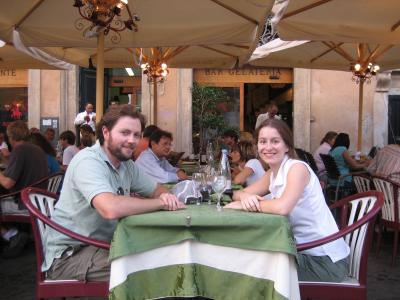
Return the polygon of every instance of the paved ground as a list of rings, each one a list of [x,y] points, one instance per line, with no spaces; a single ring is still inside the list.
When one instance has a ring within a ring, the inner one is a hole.
[[[35,288],[35,257],[33,243],[25,251],[22,256],[16,259],[5,260],[0,258],[0,300],[33,300]],[[398,255],[397,264],[392,268],[391,263],[392,235],[387,233],[384,237],[379,258],[375,258],[375,252],[371,253],[369,260],[368,277],[368,300],[396,300],[400,299],[400,254]]]

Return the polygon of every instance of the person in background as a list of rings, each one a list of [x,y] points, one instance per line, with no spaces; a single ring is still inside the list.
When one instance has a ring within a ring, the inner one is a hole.
[[[254,136],[249,132],[245,131],[241,131],[240,134],[239,138],[239,142],[245,141],[250,142],[254,144],[255,140],[254,141]]]
[[[53,145],[55,137],[55,130],[52,128],[46,128],[46,129],[43,134],[43,135],[45,138],[50,144],[51,145]]]
[[[237,145],[239,137],[238,136],[237,132],[233,129],[229,129],[225,131],[224,132],[221,139],[221,149],[228,149],[228,152],[230,152],[233,147]]]
[[[237,165],[232,170],[232,182],[235,184],[245,185],[248,186],[255,182],[265,175],[265,169],[260,160],[256,159],[256,155],[253,143],[245,141],[241,141],[236,146],[232,148],[230,156],[232,164]]]
[[[186,208],[181,202],[164,187],[158,184],[138,168],[131,159],[133,151],[140,137],[144,117],[130,105],[113,105],[103,116],[98,125],[97,132],[98,142],[93,146],[82,150],[73,159],[66,172],[61,193],[52,218],[55,222],[71,230],[87,237],[110,242],[119,220],[127,216],[160,210],[167,210],[171,211]],[[93,246],[89,246],[50,228],[44,243],[44,259],[42,270],[46,272],[49,279],[75,279],[85,281],[109,281],[110,273],[109,251]]]
[[[85,111],[78,113],[75,119],[74,124],[75,125],[81,126],[83,124],[87,124],[91,126],[93,131],[95,132],[96,128],[95,129],[96,118],[96,114],[93,110],[93,106],[91,103],[87,102],[85,105]]]
[[[151,134],[150,139],[149,148],[143,151],[139,156],[135,163],[138,166],[151,177],[159,183],[176,182],[180,180],[184,180],[188,179],[186,172],[178,168],[174,167],[168,162],[167,157],[171,150],[172,142],[172,134],[166,131],[159,129]]]
[[[247,211],[283,215],[288,217],[296,244],[302,244],[326,237],[339,231],[337,225],[326,203],[318,178],[309,166],[304,162],[296,159],[292,132],[284,121],[273,119],[268,119],[262,123],[257,131],[258,141],[258,150],[260,158],[271,167],[260,180],[240,191],[234,192],[233,201],[224,208],[238,209]],[[350,250],[342,237],[330,243],[297,253],[298,268],[297,269],[299,280],[304,281],[320,281],[341,282],[348,274],[348,258]],[[265,200],[262,196],[271,191],[272,200]]]
[[[36,127],[31,127],[29,130],[30,133],[40,133],[40,129],[39,129]]]
[[[82,149],[86,147],[90,147],[96,142],[95,133],[92,129],[88,124],[82,124],[80,127],[80,144],[79,148]]]
[[[10,155],[10,153],[8,145],[6,142],[5,137],[6,139],[5,133],[1,132],[0,133],[0,160],[1,164],[6,165],[9,157]]]
[[[367,169],[368,172],[372,174],[376,174],[380,176],[386,177],[400,184],[400,145],[395,144],[387,145],[378,151],[376,155],[371,162]]]
[[[7,133],[11,145],[13,149],[10,155],[7,167],[4,172],[0,172],[0,183],[3,194],[19,191],[47,176],[48,176],[48,168],[46,156],[42,149],[35,145],[28,142],[29,133],[29,129],[24,121],[15,121],[10,124],[7,129]],[[18,256],[22,251],[28,241],[28,234],[16,227],[11,226],[7,227],[3,223],[0,227],[1,234],[3,239],[6,243],[2,253],[3,257],[9,258]],[[27,210],[23,206],[19,198],[9,198],[0,200],[1,210],[4,213],[10,213],[27,214]]]
[[[279,108],[278,110],[278,106],[274,103],[270,103],[269,107],[268,105],[267,113],[261,114],[257,117],[255,128],[256,130],[265,120],[270,119],[281,119],[281,118],[278,114]]]
[[[368,165],[370,161],[366,161],[361,163],[352,158],[351,154],[348,150],[350,146],[350,141],[348,133],[339,133],[336,138],[332,148],[329,153],[334,159],[341,175],[347,174],[351,172],[351,170],[364,170]],[[343,185],[348,187],[352,187],[352,176],[345,176]],[[334,185],[336,182],[330,182]]]
[[[320,145],[316,150],[313,155],[315,161],[318,169],[318,176],[320,177],[324,175],[325,173],[325,166],[320,155],[321,154],[328,154],[332,147],[338,134],[334,131],[330,131],[325,134],[325,135],[322,140],[321,139]]]
[[[133,160],[137,160],[137,159],[141,153],[149,147],[150,137],[155,131],[159,130],[159,128],[155,125],[148,125],[143,131],[142,137],[139,142],[133,154]]]
[[[73,157],[79,152],[79,148],[75,146],[75,139],[76,139],[75,135],[72,131],[68,130],[63,132],[62,132],[59,137],[60,145],[63,152],[62,155],[62,170],[66,170]]]
[[[49,142],[42,134],[38,133],[31,133],[28,139],[32,144],[36,145],[42,149],[46,154],[49,173],[49,175],[59,172],[61,169],[60,165],[56,158],[56,152],[55,150]]]

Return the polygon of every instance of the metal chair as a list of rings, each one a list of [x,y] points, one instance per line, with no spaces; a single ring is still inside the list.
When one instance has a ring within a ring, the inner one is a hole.
[[[50,227],[68,236],[87,244],[106,249],[110,249],[110,244],[106,242],[92,239],[73,232],[53,221],[51,217],[54,212],[54,206],[57,200],[57,195],[42,189],[36,188],[26,188],[21,193],[22,200],[30,214],[30,219],[33,230],[37,262],[36,267],[36,299],[42,299],[58,297],[108,297],[108,282],[87,282],[75,280],[47,280],[45,274],[41,269],[45,244],[43,244],[43,237]]]
[[[340,197],[346,196],[354,191],[352,187],[347,187],[343,185],[345,178],[357,174],[366,173],[364,172],[357,172],[345,174],[341,175],[337,165],[334,159],[331,155],[327,154],[319,154],[325,166],[328,178],[328,185],[327,189],[335,192],[334,201],[336,201]],[[337,184],[332,184],[333,181]]]
[[[299,282],[301,297],[303,299],[309,299],[313,298],[324,299],[350,300],[366,299],[366,287],[368,254],[371,244],[375,218],[381,209],[384,201],[382,193],[375,191],[370,191],[363,193],[355,194],[338,201],[333,204],[330,209],[341,209],[341,223],[340,230],[336,233],[322,239],[303,244],[297,245],[297,250],[301,251],[325,244],[343,237],[350,248],[350,268],[348,277],[343,281],[338,283],[328,282],[307,282],[303,281]]]
[[[399,231],[400,227],[399,216],[399,191],[400,185],[397,183],[387,178],[375,175],[373,178],[373,182],[376,189],[384,194],[384,203],[381,214],[379,225],[378,237],[377,242],[377,256],[379,253],[382,231],[383,227],[390,228],[394,229],[394,240],[392,256],[392,265],[394,265],[397,253],[398,247]]]
[[[314,172],[316,174],[318,174],[318,168],[314,159],[314,158],[311,153],[308,152],[300,148],[295,148],[296,153],[300,160],[301,160],[307,163]]]
[[[37,187],[42,188],[43,183],[44,184],[48,187],[45,189],[49,192],[53,193],[58,194],[62,185],[65,173],[64,171],[61,171],[50,175],[49,176],[42,179],[31,185],[31,187]]]

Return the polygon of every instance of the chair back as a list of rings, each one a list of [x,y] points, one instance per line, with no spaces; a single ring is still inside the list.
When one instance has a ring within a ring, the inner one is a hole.
[[[360,174],[358,175],[353,175],[353,180],[355,184],[358,193],[360,193],[365,192],[371,190],[371,180],[369,176]]]
[[[31,187],[36,187],[45,189],[50,192],[53,193],[57,194],[60,192],[60,188],[63,182],[63,180],[65,173],[62,171],[55,173],[44,178],[38,181],[31,185]]]
[[[307,163],[314,172],[316,175],[318,172],[318,168],[312,154],[300,148],[295,148],[296,153],[299,159]]]
[[[373,182],[376,189],[377,190],[383,193],[384,197],[384,204],[382,210],[381,216],[383,220],[391,222],[399,223],[399,189],[400,185],[393,181],[387,178],[375,175],[373,178]]]
[[[331,155],[327,154],[320,154],[320,156],[325,166],[326,171],[328,176],[328,178],[336,180],[338,180],[341,174],[340,173],[336,163],[334,159]]]
[[[43,243],[43,238],[48,232],[50,227],[43,220],[50,219],[54,212],[54,207],[57,200],[57,195],[41,189],[37,188],[29,188],[25,189],[21,192],[22,200],[25,205],[30,213],[30,217],[35,243],[35,248],[37,259],[37,274],[39,280],[44,280],[45,278],[44,274],[41,270],[41,266],[44,258],[44,254],[43,249],[45,245]]]
[[[383,200],[382,195],[375,195],[368,192],[364,193],[358,194],[349,197],[348,203],[351,209],[347,212],[348,216],[346,227],[349,228],[354,225],[354,229],[343,238],[350,248],[350,261],[349,276],[355,278],[360,281],[360,275],[365,274],[363,279],[366,279],[366,269],[364,273],[360,271],[365,267],[366,268],[367,262],[369,247],[372,241],[373,225],[375,216],[380,210],[383,204]]]

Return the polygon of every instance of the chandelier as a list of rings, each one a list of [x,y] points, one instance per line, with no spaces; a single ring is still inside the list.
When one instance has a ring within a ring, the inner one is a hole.
[[[168,57],[167,57],[166,53],[161,50],[160,46],[155,48],[151,48],[151,54],[148,56],[144,55],[142,49],[137,49],[137,53],[139,57],[140,61],[140,66],[143,72],[143,74],[147,75],[147,82],[152,83],[161,82],[165,82],[166,78],[169,73],[168,67],[166,62]]]
[[[376,74],[380,69],[379,65],[371,63],[372,62],[365,63],[361,63],[357,62],[357,63],[351,65],[350,69],[353,73],[352,80],[357,83],[364,82],[370,83],[371,82],[371,78],[376,75]]]
[[[140,18],[136,14],[132,15],[128,5],[128,0],[74,0],[73,6],[77,8],[81,17],[75,21],[75,27],[79,30],[83,30],[83,35],[86,37],[92,37],[96,36],[100,30],[104,30],[104,35],[107,35],[111,30],[116,34],[110,39],[114,43],[118,43],[121,39],[120,32],[126,29],[138,32],[136,21],[140,21]],[[123,9],[126,9],[128,16],[127,20],[122,20],[121,13]],[[89,21],[89,25],[85,24]]]

